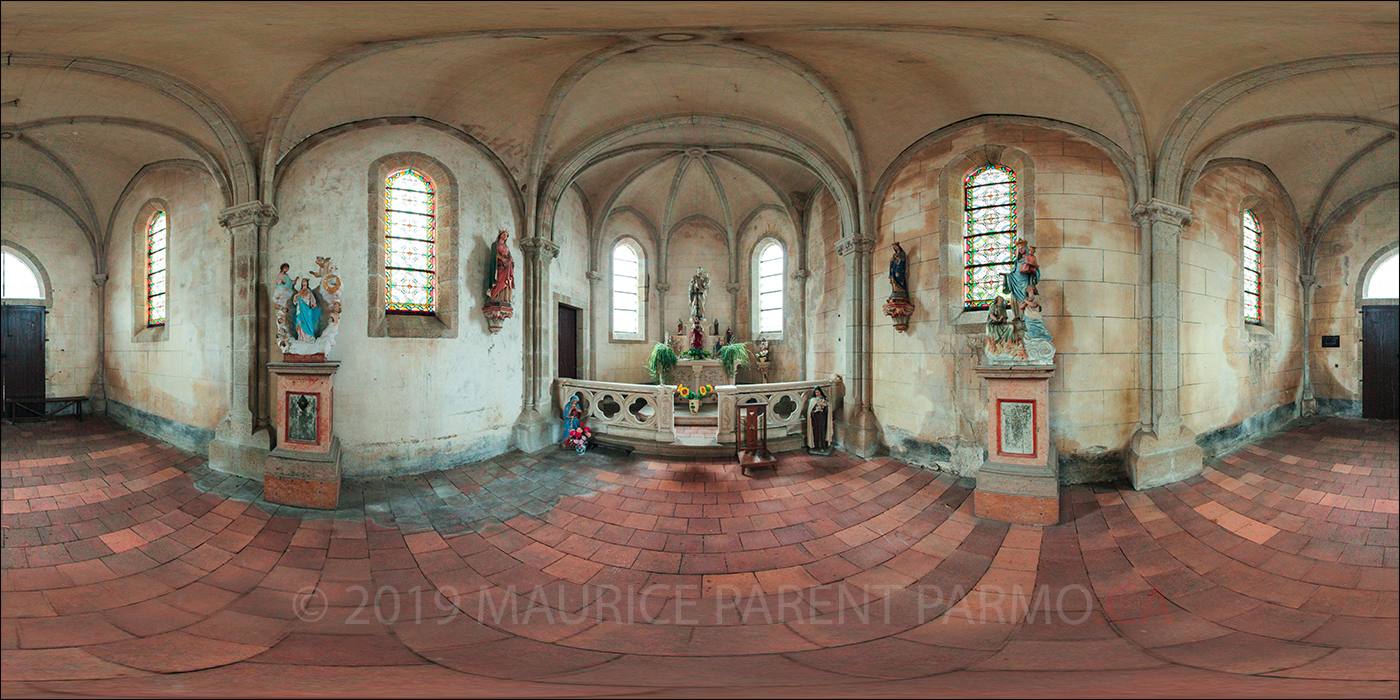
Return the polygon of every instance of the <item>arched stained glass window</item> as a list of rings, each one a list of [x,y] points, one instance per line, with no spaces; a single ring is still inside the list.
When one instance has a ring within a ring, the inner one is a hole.
[[[1243,297],[1244,317],[1247,324],[1262,324],[1262,237],[1257,217],[1247,208],[1243,213]]]
[[[641,315],[640,294],[642,273],[642,258],[634,244],[629,241],[620,241],[613,247],[612,260],[612,293],[613,333],[615,337],[639,337],[641,333]]]
[[[785,261],[784,249],[776,241],[769,241],[761,251],[758,260],[758,288],[759,314],[758,333],[783,333],[783,307],[784,283],[783,276]]]
[[[966,221],[964,254],[965,282],[965,303],[968,308],[985,308],[996,294],[1002,283],[1001,273],[1010,272],[1012,243],[1015,237],[1017,225],[1016,177],[1014,172],[1005,166],[989,164],[973,171],[965,179],[965,205]]]
[[[384,211],[385,235],[385,308],[387,313],[413,313],[430,314],[436,312],[435,297],[436,284],[435,261],[435,212],[434,189],[428,178],[409,168],[395,173],[386,178]]]
[[[165,325],[167,318],[167,250],[168,226],[166,212],[158,210],[152,216],[147,228],[147,323],[148,327]]]

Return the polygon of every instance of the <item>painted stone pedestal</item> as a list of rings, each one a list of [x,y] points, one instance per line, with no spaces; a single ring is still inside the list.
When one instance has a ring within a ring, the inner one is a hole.
[[[333,433],[333,378],[339,362],[293,362],[268,363],[274,376],[278,445],[268,456],[264,476],[264,497],[268,502],[299,507],[332,510],[337,508],[341,476],[340,445]]]
[[[986,380],[988,401],[988,457],[978,473],[974,499],[975,513],[978,517],[1017,524],[1051,525],[1059,522],[1059,477],[1057,455],[1049,439],[1049,381],[1054,372],[1054,366],[979,366],[975,371]]]

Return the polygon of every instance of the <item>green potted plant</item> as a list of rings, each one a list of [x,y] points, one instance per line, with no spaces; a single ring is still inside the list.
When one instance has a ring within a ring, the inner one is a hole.
[[[665,343],[657,343],[654,347],[645,366],[652,376],[656,384],[661,385],[668,381],[679,359],[675,351]]]
[[[742,343],[732,343],[719,348],[717,355],[724,371],[732,380],[736,375],[738,370],[747,364],[750,358],[746,345]]]

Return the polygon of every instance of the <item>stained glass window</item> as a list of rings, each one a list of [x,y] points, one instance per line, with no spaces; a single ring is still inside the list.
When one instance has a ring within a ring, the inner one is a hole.
[[[1011,250],[1017,227],[1016,177],[1012,170],[1003,166],[989,164],[974,171],[965,178],[965,202],[966,222],[964,256],[965,288],[965,305],[969,308],[982,308],[988,305],[1002,284],[1002,273],[1010,272],[1012,254]]]
[[[1255,324],[1262,324],[1261,294],[1262,246],[1262,237],[1258,221],[1252,211],[1246,209],[1243,213],[1243,295],[1244,315],[1246,323]]]
[[[640,297],[641,259],[636,250],[627,242],[620,242],[613,248],[613,301],[612,306],[614,335],[628,335],[635,336],[640,333]]]
[[[783,329],[783,302],[784,286],[783,282],[784,262],[784,251],[777,242],[769,242],[759,255],[758,267],[759,333],[781,333]]]
[[[167,318],[167,219],[165,211],[156,211],[149,222],[147,229],[147,312],[148,326],[164,326]]]
[[[388,313],[434,313],[436,284],[435,265],[435,211],[434,190],[428,178],[412,169],[396,172],[386,179],[384,211],[385,235],[385,308]]]

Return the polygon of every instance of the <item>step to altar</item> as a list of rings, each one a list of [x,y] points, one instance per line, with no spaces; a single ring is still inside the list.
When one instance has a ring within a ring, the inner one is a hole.
[[[674,415],[674,425],[679,426],[709,426],[718,427],[718,408],[717,404],[702,405],[696,414],[690,413],[688,405],[680,402],[676,407]]]

